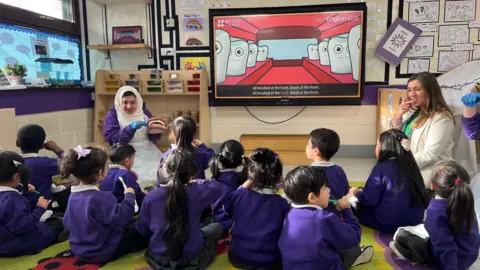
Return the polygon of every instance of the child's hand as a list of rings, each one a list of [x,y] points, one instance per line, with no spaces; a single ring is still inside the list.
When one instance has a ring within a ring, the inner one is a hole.
[[[42,196],[38,199],[37,206],[38,206],[42,208],[47,209],[49,204],[50,204],[51,200],[47,200]]]
[[[196,147],[198,147],[202,144],[204,143],[200,141],[201,140],[195,139],[192,141],[192,145]]]
[[[28,193],[31,193],[35,191],[35,187],[31,184],[28,184]]]
[[[338,200],[338,202],[336,206],[337,210],[341,211],[342,210],[349,208],[350,208],[350,204],[347,198],[344,197],[344,198]]]
[[[56,153],[57,153],[62,150],[61,149],[55,142],[50,140],[50,141],[45,142],[43,146],[44,148],[44,149],[55,152]]]
[[[252,180],[248,179],[249,180],[246,180],[242,186],[245,188],[249,188],[251,187],[253,183]]]
[[[351,187],[349,191],[349,195],[350,193],[351,195],[356,196],[356,194],[360,191],[362,190],[360,189],[355,187]]]
[[[135,192],[133,188],[129,187],[127,189],[126,188],[124,192],[125,194],[130,193],[135,194]]]

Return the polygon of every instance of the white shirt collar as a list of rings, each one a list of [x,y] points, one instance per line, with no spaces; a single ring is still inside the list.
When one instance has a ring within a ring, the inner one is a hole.
[[[277,193],[276,189],[270,188],[265,188],[261,189],[255,188],[251,190],[261,194],[272,195],[276,195]]]
[[[238,172],[238,166],[237,168],[223,169],[219,170],[219,172]]]
[[[113,169],[116,168],[125,170],[129,170],[124,167],[124,166],[116,164],[112,164],[108,166],[109,169]]]
[[[37,153],[28,153],[24,154],[22,154],[20,155],[24,158],[36,157],[39,157],[39,154]]]
[[[318,210],[324,210],[319,206],[311,204],[307,204],[299,205],[293,203],[290,205],[294,208],[314,208]]]
[[[328,161],[316,161],[312,163],[311,166],[329,167],[336,165],[332,162]]]
[[[434,199],[446,199],[444,198],[439,195],[435,195]]]
[[[97,186],[93,185],[79,185],[77,186],[73,186],[71,187],[71,191],[72,193],[77,192],[81,192],[90,190],[94,190],[99,191],[99,188]]]
[[[175,144],[171,144],[171,149],[173,150],[175,150],[179,147]]]
[[[11,187],[4,186],[0,186],[0,192],[14,191],[18,193],[20,193],[18,190]]]

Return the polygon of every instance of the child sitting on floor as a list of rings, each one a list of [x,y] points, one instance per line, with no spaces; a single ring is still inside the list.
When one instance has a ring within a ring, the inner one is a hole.
[[[108,173],[104,180],[100,183],[99,188],[102,191],[108,191],[113,193],[117,199],[117,203],[121,203],[125,197],[125,191],[128,187],[134,189],[136,200],[136,213],[141,205],[145,195],[137,182],[137,177],[131,169],[133,167],[135,158],[135,150],[133,146],[123,143],[117,143],[110,148],[110,159],[113,164],[109,166]]]
[[[400,257],[408,259],[415,263],[425,264],[437,267],[441,269],[451,269],[466,270],[476,261],[479,254],[480,238],[477,221],[475,215],[473,194],[469,186],[470,178],[466,170],[454,161],[445,161],[438,164],[432,178],[432,189],[435,193],[435,197],[430,203],[426,212],[426,218],[424,226],[399,228],[390,244],[392,251]]]
[[[69,188],[66,189],[62,186],[56,186],[53,183],[53,179],[59,176],[58,160],[54,158],[39,156],[39,151],[44,148],[55,153],[60,158],[63,156],[63,151],[55,142],[49,141],[45,143],[46,135],[45,130],[39,125],[30,124],[22,127],[18,130],[16,145],[21,149],[23,157],[25,161],[25,166],[29,169],[30,175],[30,183],[34,185],[37,191],[47,200],[52,200],[50,208],[56,212],[65,212],[70,192]]]
[[[150,244],[146,256],[147,261],[153,269],[205,269],[212,262],[216,255],[216,244],[222,237],[223,231],[219,223],[212,223],[202,228],[200,224],[200,216],[203,210],[219,198],[222,192],[222,187],[217,180],[193,180],[196,170],[193,153],[186,151],[174,150],[166,159],[161,168],[161,180],[158,188],[149,192],[145,198],[142,206],[137,224],[137,230],[143,235],[150,238]]]
[[[276,185],[281,181],[283,169],[282,163],[272,151],[266,148],[258,148],[251,153],[248,163],[248,173],[249,179],[233,193],[224,205],[224,209],[227,215],[231,216],[234,223],[232,230],[232,245],[228,253],[229,259],[233,266],[242,269],[249,268],[282,269],[280,250],[278,248],[278,242],[282,229],[284,219],[290,207],[287,201],[282,196],[277,194]]]
[[[40,218],[46,210],[50,201],[41,196],[38,200],[36,209],[32,213],[27,200],[14,188],[29,177],[28,170],[24,164],[24,159],[16,153],[9,151],[2,151],[0,154],[0,251],[0,257],[29,255],[38,253],[53,243],[67,240],[68,234],[62,233],[64,230],[61,217],[52,217],[47,219],[44,223],[40,222]]]
[[[343,168],[339,166],[329,160],[338,152],[340,145],[340,139],[337,133],[331,129],[321,128],[312,131],[307,144],[306,151],[307,158],[313,161],[311,166],[317,168],[321,169],[326,172],[327,178],[329,179],[328,186],[331,191],[331,199],[335,201],[342,198],[348,194],[350,186]],[[336,206],[332,201],[326,209],[328,211],[338,213]]]
[[[238,189],[238,187],[244,183],[247,178],[248,169],[247,164],[247,159],[244,155],[244,148],[237,140],[228,140],[221,145],[219,149],[219,153],[217,154],[211,159],[210,166],[212,177],[221,183],[223,187],[222,196],[213,205],[213,211],[216,221],[221,224],[226,234],[233,224],[232,217],[226,214],[223,208],[224,202],[226,204],[231,193]],[[239,166],[243,166],[243,170],[241,173],[237,171]]]
[[[356,214],[359,219],[360,223],[382,232],[393,233],[398,227],[416,225],[423,222],[425,210],[428,205],[428,200],[422,176],[410,148],[410,143],[407,136],[401,131],[396,129],[392,129],[383,132],[379,137],[376,148],[376,154],[378,162],[373,169],[367,181],[364,189],[359,189],[352,187],[350,193],[358,199]]]
[[[336,214],[323,210],[329,205],[330,191],[325,173],[308,166],[300,166],[288,173],[284,182],[284,190],[287,196],[293,201],[292,207],[285,220],[283,229],[278,244],[281,252],[284,269],[300,269],[304,270],[327,269],[343,270],[361,264],[369,262],[372,258],[374,251],[372,245],[360,248],[361,232],[360,225],[350,209],[350,205],[346,198],[338,200],[338,209],[345,220],[341,221]]]
[[[72,186],[72,192],[64,218],[64,226],[70,230],[70,247],[74,256],[88,263],[102,263],[114,260],[128,253],[139,251],[147,246],[147,240],[138,234],[133,224],[128,226],[134,214],[135,193],[132,188],[125,189],[125,198],[119,205],[117,199],[111,192],[99,191],[97,185],[106,175],[106,169],[107,155],[104,150],[98,147],[85,147],[78,146],[74,149],[69,149],[64,155],[60,164],[60,170],[62,177],[74,176],[80,183],[76,186]]]

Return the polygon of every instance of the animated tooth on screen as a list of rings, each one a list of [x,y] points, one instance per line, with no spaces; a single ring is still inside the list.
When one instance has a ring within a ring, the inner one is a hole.
[[[266,46],[259,46],[258,49],[257,61],[259,62],[263,62],[267,60],[268,54],[268,47]]]
[[[226,31],[222,30],[216,30],[215,33],[216,37],[215,52],[215,61],[216,79],[216,83],[221,83],[225,82],[227,73],[227,69],[231,44],[229,35]]]
[[[361,30],[360,25],[356,25],[350,29],[348,40],[348,46],[350,54],[350,58],[351,62],[353,79],[357,81],[358,81],[359,72],[360,50],[360,38]]]
[[[249,44],[249,50],[248,54],[247,67],[255,67],[257,59],[258,51],[258,47],[256,44],[250,43]]]
[[[352,73],[352,67],[350,61],[350,55],[348,49],[348,34],[344,34],[342,35],[334,36],[329,40],[328,47],[328,52],[330,63],[332,73],[341,74],[347,74]]]
[[[318,44],[311,44],[307,46],[308,54],[308,58],[311,60],[319,60]]]
[[[330,62],[328,54],[328,43],[329,39],[328,38],[324,38],[319,44],[319,52],[320,64],[326,66],[330,65]]]
[[[246,68],[248,57],[248,42],[241,40],[231,41],[231,50],[229,58],[227,70],[227,75],[234,76],[238,76],[246,74]]]

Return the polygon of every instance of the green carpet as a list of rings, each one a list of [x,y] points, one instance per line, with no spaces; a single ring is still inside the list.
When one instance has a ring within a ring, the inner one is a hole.
[[[12,270],[41,269],[79,269],[87,270],[99,269],[98,265],[74,265],[76,260],[73,258],[58,258],[58,255],[65,251],[69,250],[69,246],[68,242],[53,245],[37,255],[14,258],[4,258],[0,259],[0,268]],[[353,268],[361,270],[374,269],[393,269],[385,257],[385,248],[379,243],[375,239],[373,230],[362,226],[362,245],[370,245],[374,246],[375,252],[374,258],[370,263]],[[143,256],[144,251],[132,254],[110,263],[100,268],[102,269],[126,269],[145,270],[150,269]],[[230,265],[226,253],[228,249],[220,244],[217,248],[217,254],[219,254],[209,269],[222,270],[237,269]],[[351,186],[360,186],[365,183],[360,182],[351,182]]]

